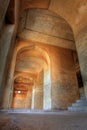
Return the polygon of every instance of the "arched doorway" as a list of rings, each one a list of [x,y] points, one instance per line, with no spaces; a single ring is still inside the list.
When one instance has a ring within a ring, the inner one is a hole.
[[[45,51],[39,47],[35,45],[29,47],[29,45],[22,47],[18,52],[16,57],[16,61],[14,73],[14,77],[13,94],[13,98],[11,107],[14,108],[19,108],[36,109],[47,109],[47,108],[51,109],[51,87],[50,70],[50,60],[48,55],[46,51]],[[46,94],[46,90],[48,90],[48,94]],[[47,86],[48,84],[49,86],[49,87]],[[47,79],[48,77],[48,81]]]

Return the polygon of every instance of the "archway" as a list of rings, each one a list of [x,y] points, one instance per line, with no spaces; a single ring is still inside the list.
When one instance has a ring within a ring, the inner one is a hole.
[[[30,47],[27,41],[26,46],[25,44],[20,46],[20,43],[18,46],[15,53],[16,53],[15,58],[13,62],[15,62],[14,70],[13,75],[14,73],[14,81],[12,81],[12,86],[15,86],[11,88],[13,89],[12,90],[10,94],[10,98],[9,107],[15,108],[19,108],[36,109],[46,109],[48,107],[50,110],[51,108],[51,90],[50,67],[50,60],[48,55],[47,52],[36,45],[33,45],[32,43],[32,49],[30,44]],[[48,90],[48,94],[46,97],[45,94],[46,96],[47,83],[49,86]],[[46,82],[46,78],[43,77],[46,76],[46,74],[49,79],[48,83]],[[38,98],[41,99],[41,103],[39,100],[40,103],[38,103]],[[11,100],[13,96],[14,94],[14,96],[13,100]],[[21,104],[22,100],[23,102],[21,106]],[[48,71],[49,73],[49,74],[47,73]],[[38,96],[39,93],[39,98]]]

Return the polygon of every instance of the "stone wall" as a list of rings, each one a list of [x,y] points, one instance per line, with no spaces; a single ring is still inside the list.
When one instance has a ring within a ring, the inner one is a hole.
[[[75,69],[75,65],[74,64],[72,51],[67,49],[60,48],[56,48],[52,47],[51,51],[52,55],[51,54],[51,59],[52,65],[51,63],[52,73],[52,108],[55,109],[59,108],[60,109],[64,109],[68,107],[68,106],[72,104],[70,103],[77,101],[75,100],[79,98],[79,91],[77,81]]]
[[[43,75],[44,77],[43,69],[39,74],[35,84],[35,89],[34,102],[34,109],[43,109],[43,91],[44,83],[43,82],[44,78]]]
[[[76,36],[76,46],[78,54],[79,60],[81,71],[83,81],[85,94],[87,98],[87,26],[84,26]]]
[[[6,81],[8,76],[10,63],[11,62],[12,54],[13,51],[12,50],[14,46],[15,45],[11,44],[13,42],[14,32],[14,25],[5,25],[3,28],[3,30],[1,34],[0,43],[0,61],[1,59],[0,68],[0,73],[1,71],[0,78],[0,105],[1,105],[3,94],[5,90],[6,85]]]
[[[79,92],[80,94],[79,90],[77,80],[75,69],[75,66],[73,58],[73,51],[69,49],[66,49],[58,47],[46,45],[40,45],[41,47],[47,51],[50,58],[51,66],[51,100],[52,100],[51,104],[51,108],[54,109],[65,109],[79,98]]]
[[[30,84],[29,83],[27,94],[25,101],[26,103],[25,104],[25,108],[30,109],[32,108],[32,86],[34,85]]]
[[[72,30],[67,22],[62,18],[54,13],[51,12],[43,9],[28,9],[30,10],[26,10],[21,14],[20,19],[20,23],[18,31],[19,33],[18,32],[18,37],[23,38],[21,39],[31,40],[42,43],[52,45],[58,46],[66,48],[72,49],[74,50],[75,48],[74,39]]]
[[[6,87],[7,78],[9,77],[9,69],[12,57],[14,46],[15,37],[17,30],[17,24],[19,23],[15,22],[15,20],[19,18],[17,17],[16,13],[19,13],[15,11],[15,7],[12,5],[12,9],[13,7],[14,11],[12,15],[14,14],[15,16],[14,15],[15,19],[14,17],[14,24],[10,23],[11,22],[6,22],[6,19],[7,9],[9,5],[9,2],[11,1],[7,0],[3,1],[1,0],[0,3],[0,20],[1,18],[0,23],[0,73],[1,71],[0,78],[0,108],[4,107],[3,106],[2,103],[4,99],[3,99],[5,95],[5,91],[7,91],[8,89],[8,94],[9,96],[9,88]],[[17,5],[17,1],[15,1],[15,6],[19,7]]]
[[[26,94],[22,93],[24,94],[20,94],[16,92],[15,91],[13,100],[12,104],[12,108],[25,108],[25,107],[26,101],[25,103],[26,99],[25,101],[26,97]]]

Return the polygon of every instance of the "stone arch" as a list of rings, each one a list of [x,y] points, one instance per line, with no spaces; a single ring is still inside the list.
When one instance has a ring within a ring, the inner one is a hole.
[[[43,67],[43,75],[46,75],[47,70],[48,71],[50,72],[50,63],[50,59],[46,51],[42,49],[36,45],[36,47],[34,44],[34,48],[32,48],[31,45],[30,46],[28,42],[26,42],[23,46],[19,41],[19,46],[18,44],[15,48],[12,64],[12,67],[10,73],[12,75],[8,76],[10,77],[8,83],[8,85],[10,85],[9,89],[10,88],[11,89],[11,94],[10,98],[12,98],[13,92],[12,91],[14,90],[13,86],[14,82],[14,80],[20,76],[21,76],[21,73],[16,73],[15,75],[15,69],[16,63],[17,55],[21,55],[19,54],[22,53],[24,50],[26,53],[26,50],[30,51],[34,51],[32,50],[34,49],[35,51],[40,53],[40,55],[38,53],[38,56],[41,56],[40,58],[44,57],[43,58],[45,63],[45,67]],[[46,88],[47,90],[46,82],[46,78],[43,79],[44,85],[44,90],[43,88],[44,96],[43,101],[43,109],[45,109],[46,103],[48,105],[45,98],[44,100],[45,97],[46,98],[45,94],[46,96]],[[49,87],[49,91],[48,94],[49,92],[48,96],[51,96],[51,83],[50,82],[52,81],[50,80],[49,80],[49,85],[50,85]],[[49,107],[51,110],[51,97],[48,98],[50,98],[49,103]],[[11,104],[12,100],[10,100],[8,108],[9,107],[11,107]],[[51,76],[50,77],[50,73],[49,74],[49,79],[50,79]],[[25,76],[22,76],[26,78],[26,73]]]

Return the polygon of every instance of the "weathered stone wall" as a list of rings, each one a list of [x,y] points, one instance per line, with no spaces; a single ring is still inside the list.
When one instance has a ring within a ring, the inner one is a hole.
[[[52,99],[51,108],[54,109],[65,109],[79,98],[79,90],[76,76],[74,60],[73,59],[73,55],[72,50],[62,48],[53,46],[43,45],[39,45],[47,51],[50,58],[51,64],[51,101]]]
[[[64,109],[68,107],[68,106],[72,104],[70,103],[77,101],[75,100],[79,98],[79,91],[77,81],[76,75],[74,62],[73,60],[72,51],[70,50],[58,48],[54,48],[54,46],[51,51],[52,55],[51,54],[51,59],[52,65],[51,63],[52,73],[52,108],[55,109],[59,108],[60,109]]]
[[[32,108],[32,84],[29,84],[27,94],[25,102],[27,102],[25,104],[25,108],[30,109]]]
[[[19,16],[15,14],[19,12],[17,12],[16,13],[15,8],[13,5],[12,8],[14,8],[14,12],[13,12],[15,16],[13,17],[15,17],[14,19],[14,23],[16,24],[4,23],[6,22],[5,19],[7,9],[10,1],[8,0],[3,1],[1,0],[0,3],[0,73],[1,71],[0,78],[0,108],[4,107],[2,105],[3,99],[5,95],[5,91],[7,91],[8,89],[8,94],[9,96],[9,89],[7,88],[6,87],[7,78],[9,77],[9,69],[10,65],[13,52],[14,46],[15,37],[17,29],[17,25],[18,23],[19,22],[15,22],[15,20],[17,21],[18,17]],[[17,4],[20,5],[16,2],[19,0],[15,1],[15,6],[17,6],[18,8]]]
[[[25,93],[21,94],[19,94],[16,92],[15,91],[13,100],[12,104],[12,108],[25,108],[26,100],[25,101],[26,97],[26,94]]]
[[[3,27],[3,30],[1,34],[0,43],[0,61],[1,59],[0,68],[0,73],[1,71],[0,76],[0,106],[2,104],[3,94],[5,90],[6,80],[8,77],[9,68],[12,56],[12,52],[14,52],[12,50],[14,46],[15,45],[11,44],[13,42],[14,32],[14,26],[12,25],[7,25]]]
[[[76,38],[76,46],[78,54],[79,60],[81,71],[83,81],[85,94],[87,98],[87,26],[84,26],[77,35]]]
[[[73,49],[75,49],[74,39],[72,30],[67,22],[62,18],[54,13],[51,12],[46,10],[40,9],[30,9],[25,11],[21,14],[20,19],[20,21],[18,37],[23,38],[21,39],[31,40],[42,43],[47,44],[63,47]]]
[[[43,89],[44,85],[43,82],[44,78],[43,75],[44,77],[43,69],[39,74],[35,84],[35,89],[34,102],[34,109],[43,109]]]

